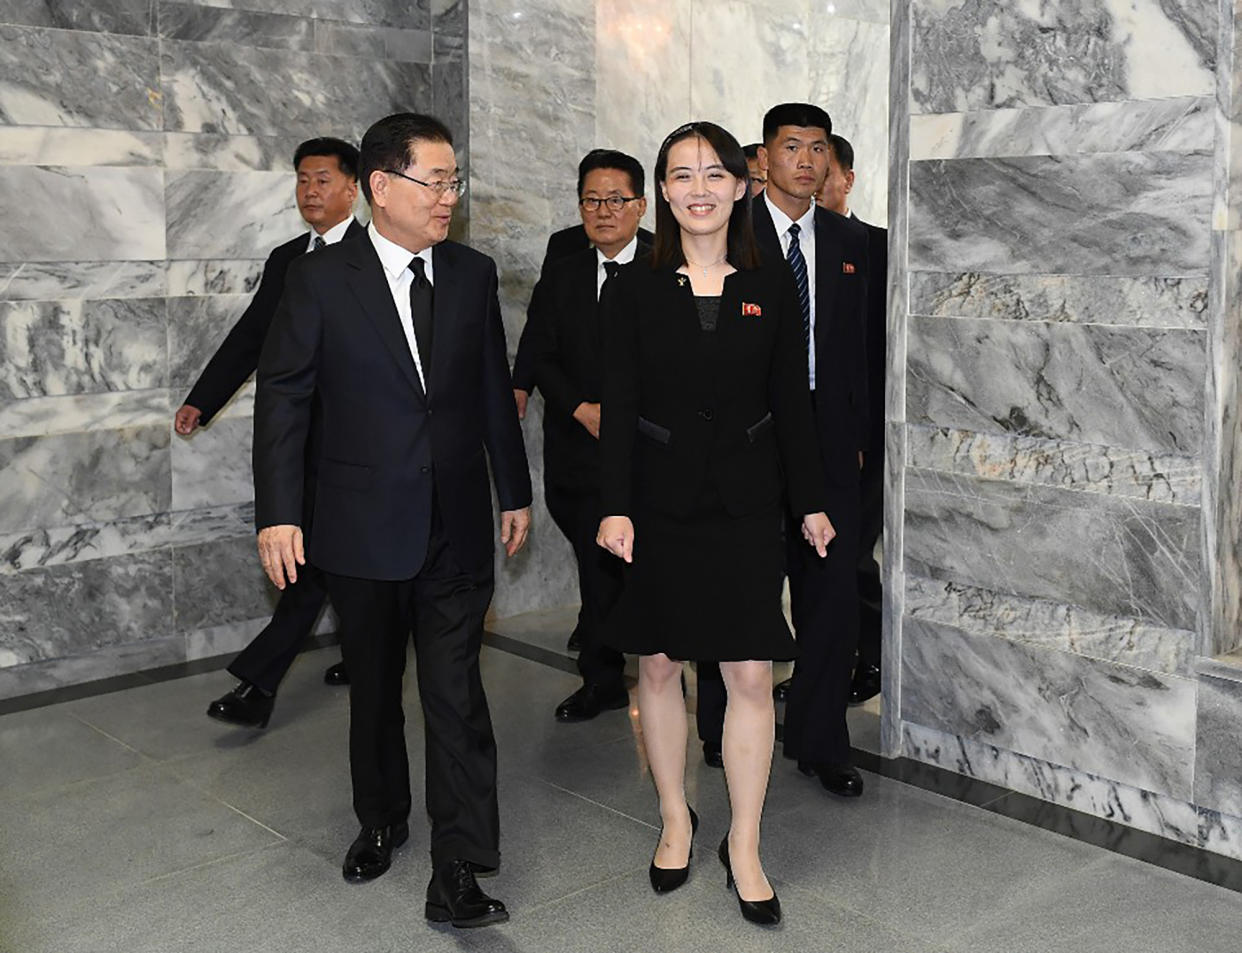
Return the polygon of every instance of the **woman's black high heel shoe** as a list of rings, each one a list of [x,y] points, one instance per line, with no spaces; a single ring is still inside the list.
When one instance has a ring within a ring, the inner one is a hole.
[[[655,866],[654,857],[649,869],[650,880],[653,890],[658,893],[670,892],[684,884],[688,878],[689,865],[681,868],[662,868]],[[689,808],[692,827],[692,837],[688,861],[693,855],[693,838],[697,830],[699,819],[693,808]]]
[[[742,916],[748,921],[763,925],[774,925],[781,921],[781,908],[779,900],[774,891],[771,898],[759,901],[749,901],[740,897],[732,873],[729,853],[727,834],[719,846],[718,855],[726,871],[726,886],[734,891],[737,898]]]

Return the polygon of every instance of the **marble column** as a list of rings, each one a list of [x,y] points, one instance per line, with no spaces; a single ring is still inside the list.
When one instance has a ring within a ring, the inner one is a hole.
[[[279,0],[237,0],[226,5],[144,0],[110,0],[47,4],[0,0],[0,208],[6,224],[0,243],[0,480],[0,697],[236,650],[265,622],[274,597],[254,557],[250,452],[252,387],[247,387],[213,424],[187,440],[172,435],[170,418],[204,363],[249,300],[268,251],[303,228],[293,203],[292,150],[302,138],[330,134],[356,140],[375,117],[402,109],[436,110],[460,130],[465,127],[465,0]]]
[[[1172,6],[1152,0],[1016,5],[986,0],[919,0],[893,3],[891,236],[890,433],[885,753],[901,753],[1136,827],[1239,856],[1235,790],[1218,768],[1237,759],[1223,743],[1222,721],[1239,710],[1227,654],[1239,641],[1237,209],[1233,4],[1204,0]]]

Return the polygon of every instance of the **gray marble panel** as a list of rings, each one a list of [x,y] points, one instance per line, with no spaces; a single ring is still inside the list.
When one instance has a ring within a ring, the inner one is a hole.
[[[314,49],[315,24],[312,18],[221,7],[159,0],[158,19],[160,37],[170,40],[221,43],[239,46],[299,51],[310,51]]]
[[[85,653],[94,649],[168,636],[172,617],[172,562],[166,550],[15,573],[0,573],[0,602],[5,608],[5,623],[0,632],[0,664],[11,665]]]
[[[295,179],[291,172],[168,171],[166,175],[167,227],[168,259],[250,258],[265,259],[274,247],[287,241],[306,228],[297,212],[294,197]]]
[[[1106,614],[1138,618],[1176,629],[1195,630],[1198,624],[1200,512],[1195,508],[907,469],[905,484],[904,560],[908,573],[1026,596],[1069,603]]]
[[[161,163],[162,141],[160,133],[94,129],[5,126],[0,128],[0,165],[59,165],[82,166],[90,165],[153,166]]]
[[[85,262],[57,261],[58,262],[0,263],[0,300],[37,300],[71,298],[118,298],[163,296],[167,291],[164,261]]]
[[[912,317],[908,326],[906,414],[911,422],[1173,453],[1183,455],[1199,452],[1203,436],[1203,391],[1207,343],[1204,331],[1135,329],[1077,325]]]
[[[179,636],[168,636],[94,649],[83,654],[0,668],[0,698],[10,698],[178,663],[185,661],[185,640]]]
[[[170,387],[179,392],[187,390],[196,380],[227,334],[251,300],[251,294],[214,294],[168,299],[168,358]]]
[[[27,399],[7,404],[0,404],[0,439],[34,437],[114,430],[127,428],[168,425],[173,411],[168,390],[159,389],[148,391],[126,391],[87,395]]]
[[[196,296],[219,296],[242,295],[248,300],[257,288],[261,278],[264,262],[257,259],[215,260],[185,260],[169,262],[167,268],[168,294],[175,297]],[[178,302],[170,300],[170,329],[185,319],[179,314],[174,318],[172,309],[183,307]],[[177,380],[175,368],[170,375],[172,380]]]
[[[1002,435],[910,425],[907,432],[907,465],[914,467],[1023,483],[1030,483],[1138,499],[1197,506],[1202,502],[1201,461],[1197,456],[1123,450],[1111,447],[1013,435]]]
[[[248,645],[270,620],[270,615],[266,614],[260,618],[211,626],[184,634],[187,660],[194,660],[227,655],[232,656]]]
[[[176,545],[188,545],[242,536],[249,537],[254,533],[253,504],[243,503],[174,513],[162,513],[103,522],[85,522],[63,527],[41,527],[30,531],[0,534],[0,572],[11,572],[133,554]]]
[[[430,11],[425,0],[322,0],[205,0],[214,6],[250,11],[266,12],[402,28],[425,29],[430,26]]]
[[[458,154],[467,159],[467,171],[469,171],[469,107],[467,85],[468,68],[463,60],[436,61],[433,71],[433,113],[443,120],[453,131]]]
[[[251,461],[253,422],[249,417],[217,419],[188,438],[176,438],[172,446],[172,508],[178,511],[246,502],[253,499],[254,489]]]
[[[912,160],[999,156],[1062,155],[1139,151],[1146,152],[1172,151],[1177,152],[1210,151],[1214,145],[1214,103],[1211,97],[1198,96],[1167,99],[910,116]]]
[[[1190,0],[1175,4],[1154,0],[1117,4],[1105,0],[1057,1],[1035,5],[1006,3],[995,0],[920,0],[913,4],[910,107],[914,113],[939,113],[1027,105],[1045,105],[1212,94],[1216,56],[1217,4],[1214,0]]]
[[[1161,627],[1139,619],[1100,613],[1052,600],[1026,598],[981,588],[906,574],[904,611],[911,619],[953,626],[968,634],[983,637],[997,637],[1165,674],[1191,676],[1196,634],[1192,631]]]
[[[1003,639],[970,635],[953,626],[907,617],[904,636],[902,713],[905,720],[979,742],[1184,800],[1192,796],[1195,740],[1195,680],[1140,670]]]
[[[466,51],[467,25],[467,0],[435,0],[432,10],[432,28],[434,43],[434,53],[437,64],[450,57],[464,57]]]
[[[427,65],[231,46],[164,41],[161,46],[161,77],[167,131],[222,133],[237,135],[331,134],[356,140],[374,119],[393,112],[425,108],[431,99],[430,69]],[[340,82],[341,76],[350,76],[350,82]]]
[[[166,387],[167,357],[165,306],[163,298],[119,299],[0,303],[0,400],[43,396]]]
[[[1022,755],[988,743],[971,740],[908,722],[903,727],[904,753],[909,757],[1094,816],[1104,818],[1176,841],[1196,846],[1200,844],[1200,818],[1194,806],[1186,801],[1144,790],[1047,761]]]
[[[1195,768],[1194,801],[1199,806],[1235,817],[1242,817],[1242,734],[1238,733],[1242,720],[1242,682],[1202,676],[1198,679],[1197,742],[1195,753]]]
[[[24,531],[168,511],[171,497],[170,427],[165,423],[157,426],[0,440],[0,532]]]
[[[160,129],[161,103],[151,92],[159,88],[159,64],[156,41],[147,38],[0,25],[0,123],[5,125],[68,126],[108,129]]]
[[[1242,818],[1202,808],[1198,808],[1199,828],[1199,846],[1206,850],[1236,859],[1242,859]]]
[[[165,258],[163,188],[162,172],[155,168],[59,167],[7,167],[0,167],[0,217],[6,224],[0,243],[0,262],[156,261]],[[45,209],[57,209],[56,227],[49,227]]]
[[[937,160],[910,163],[910,269],[951,272],[1104,274],[1108,275],[1198,275],[1207,273],[1212,192],[1211,153],[1127,153],[1113,155]]]
[[[217,133],[164,133],[163,137],[164,165],[168,169],[189,169],[231,171],[269,171],[292,172],[292,160],[298,145],[308,137],[302,134],[270,136],[239,136]]]
[[[55,28],[65,30],[97,32],[143,36],[154,32],[154,5],[152,0],[92,0],[86,3],[79,0],[0,0],[0,23]]]
[[[389,27],[344,23],[319,20],[315,22],[314,37],[315,52],[331,55],[430,64],[433,59],[433,34],[428,30],[400,30]]]
[[[1197,328],[1206,326],[1210,298],[1207,277],[1131,277],[1059,275],[992,275],[976,273],[914,272],[910,274],[910,313],[916,315],[1095,324],[1136,327]]]
[[[186,634],[213,626],[271,616],[279,591],[266,579],[259,561],[254,535],[173,549],[173,580],[176,594],[175,623],[177,633]]]

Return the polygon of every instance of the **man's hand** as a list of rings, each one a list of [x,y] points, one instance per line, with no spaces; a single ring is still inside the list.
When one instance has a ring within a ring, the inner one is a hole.
[[[258,534],[258,549],[263,567],[268,577],[278,589],[285,590],[287,577],[289,583],[297,583],[297,566],[305,564],[303,533],[299,526],[283,524],[261,528]]]
[[[531,511],[529,506],[518,510],[502,511],[501,516],[501,523],[500,540],[505,546],[506,555],[511,558],[522,548],[528,537],[531,521]]]
[[[599,439],[601,414],[600,413],[600,403],[583,402],[578,405],[573,414],[573,418],[579,422],[595,439]]]
[[[198,427],[202,413],[200,409],[188,404],[180,406],[174,417],[174,426],[177,433],[187,437]]]
[[[514,387],[513,391],[519,419],[524,419],[526,414],[527,403],[529,396],[528,392]]]
[[[626,516],[608,516],[601,520],[597,536],[596,544],[628,563],[633,563],[634,526],[630,518]]]
[[[826,514],[822,512],[805,515],[802,524],[802,535],[809,544],[814,547],[819,557],[825,557],[828,545],[836,535],[835,530]]]

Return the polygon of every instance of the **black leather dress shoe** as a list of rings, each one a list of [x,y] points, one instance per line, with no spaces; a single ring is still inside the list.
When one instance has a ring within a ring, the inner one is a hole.
[[[720,768],[724,767],[722,752],[721,748],[708,742],[702,744],[704,761],[709,767]]]
[[[331,666],[324,672],[324,681],[327,685],[336,686],[346,686],[350,684],[350,678],[344,662],[342,661]]]
[[[820,763],[799,761],[798,770],[805,775],[818,777],[825,790],[841,797],[860,797],[863,791],[863,779],[858,770],[848,763]]]
[[[773,688],[773,697],[776,702],[787,702],[788,696],[792,680],[792,678],[788,678],[778,683]]]
[[[378,827],[363,827],[349,848],[342,869],[344,879],[352,883],[361,883],[376,879],[389,869],[393,850],[405,843],[409,834],[408,824],[404,822],[397,825]]]
[[[274,695],[268,695],[254,685],[243,680],[230,692],[211,702],[207,710],[207,715],[214,719],[234,725],[261,729],[267,727],[274,705]]]
[[[780,922],[782,916],[780,902],[774,890],[771,898],[758,901],[751,901],[741,898],[732,874],[727,833],[718,849],[718,856],[726,870],[726,887],[734,892],[739,904],[740,912],[747,921],[763,925],[774,925]]]
[[[688,878],[689,864],[680,868],[665,868],[657,867],[653,858],[649,870],[649,877],[653,890],[658,893],[666,893],[676,889],[684,884]],[[692,829],[692,834],[688,862],[693,856],[693,838],[697,831],[699,820],[692,807],[689,810]],[[663,829],[659,837],[662,841]]]
[[[480,889],[475,878],[475,865],[466,860],[454,860],[436,867],[427,889],[425,912],[426,919],[433,922],[451,922],[454,927],[463,928],[479,927],[507,921],[510,917],[503,902],[490,897]]]
[[[614,710],[628,707],[630,700],[629,693],[622,684],[609,688],[592,684],[587,684],[560,703],[555,710],[555,718],[562,722],[579,722],[596,718],[603,710]]]
[[[864,665],[860,664],[856,669],[852,678],[848,704],[852,706],[860,705],[878,694],[881,688],[881,673],[878,665]]]

